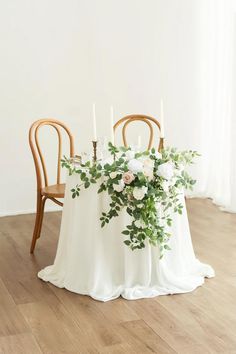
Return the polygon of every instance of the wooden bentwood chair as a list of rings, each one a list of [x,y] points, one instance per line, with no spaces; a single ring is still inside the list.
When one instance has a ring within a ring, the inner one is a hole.
[[[154,132],[153,125],[157,127],[159,132],[160,130],[161,132],[161,126],[159,122],[154,118],[146,115],[139,114],[136,114],[132,115],[128,115],[122,118],[115,123],[114,128],[114,132],[115,134],[117,128],[121,125],[123,124],[122,129],[122,137],[124,145],[125,146],[127,147],[128,145],[126,137],[126,131],[129,124],[134,122],[137,121],[141,121],[147,124],[149,128],[149,133],[150,133],[148,146],[148,150],[150,150],[153,146],[153,142]],[[158,151],[162,150],[164,146],[164,138],[160,138],[158,147]]]
[[[32,240],[31,244],[30,253],[33,253],[35,248],[36,242],[40,236],[43,218],[45,202],[48,199],[63,207],[63,203],[56,198],[60,199],[64,197],[65,188],[65,184],[60,184],[60,176],[61,168],[60,164],[61,156],[62,139],[61,132],[63,130],[68,134],[70,146],[70,156],[73,157],[74,155],[74,140],[72,135],[69,129],[61,122],[57,120],[51,119],[41,119],[34,122],[31,127],[29,131],[29,141],[30,147],[32,152],[35,165],[36,174],[37,182],[37,206],[36,217]],[[52,185],[48,185],[48,178],[45,164],[43,156],[39,144],[38,135],[39,129],[44,126],[51,126],[56,130],[58,138],[58,147],[57,170],[57,179],[56,184]]]

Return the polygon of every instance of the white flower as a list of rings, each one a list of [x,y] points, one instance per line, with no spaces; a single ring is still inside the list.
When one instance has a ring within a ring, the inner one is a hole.
[[[134,223],[137,228],[143,228],[141,229],[145,228],[145,223],[142,221],[138,220],[137,219]]]
[[[170,185],[169,181],[165,180],[164,180],[161,185],[162,185],[163,190],[166,192],[170,191],[169,190]]]
[[[147,190],[148,188],[144,186],[140,188],[139,187],[135,187],[133,191],[133,195],[136,200],[142,200],[147,192]]]
[[[172,163],[171,162],[167,162],[162,164],[158,167],[157,172],[157,174],[162,177],[168,180],[169,180],[173,177],[174,173],[174,168]]]
[[[125,154],[128,161],[134,159],[135,153],[133,150],[128,150],[128,152],[127,150]]]
[[[142,207],[143,209],[144,205],[143,203],[139,204],[136,206],[141,209]]]
[[[135,173],[142,172],[143,170],[143,163],[140,161],[136,159],[131,159],[128,163],[128,168],[131,172]]]
[[[113,179],[115,179],[117,176],[117,172],[111,172],[110,174],[110,178]]]
[[[113,189],[117,192],[122,192],[125,186],[125,184],[123,180],[121,179],[119,182],[119,184],[113,184]]]
[[[148,179],[150,181],[152,180],[154,176],[153,174],[153,170],[152,168],[144,167],[143,174],[144,172],[144,174]]]
[[[156,151],[155,154],[154,154],[157,159],[162,159],[162,154],[160,152]]]
[[[145,158],[143,159],[142,160],[143,165],[146,169],[147,168],[153,169],[154,167],[154,160],[149,158]]]

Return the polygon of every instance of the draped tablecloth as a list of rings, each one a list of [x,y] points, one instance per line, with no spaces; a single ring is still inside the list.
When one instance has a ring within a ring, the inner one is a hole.
[[[159,259],[159,252],[158,247],[151,246],[147,243],[144,249],[132,251],[123,243],[126,236],[120,234],[130,222],[130,217],[125,210],[118,216],[114,218],[102,229],[100,220],[101,212],[109,210],[109,196],[104,192],[97,195],[98,185],[93,185],[86,190],[82,190],[78,198],[72,199],[71,190],[79,181],[78,175],[67,176],[66,189],[58,247],[54,264],[47,267],[38,273],[38,277],[53,284],[58,287],[67,289],[79,294],[88,295],[97,300],[106,301],[114,299],[120,296],[129,300],[153,297],[161,295],[190,292],[204,283],[204,277],[214,277],[214,271],[209,265],[201,263],[195,256],[192,245],[184,197],[180,197],[184,206],[182,215],[173,213],[173,224],[170,228],[171,236],[169,243],[171,250],[166,250],[162,259]]]

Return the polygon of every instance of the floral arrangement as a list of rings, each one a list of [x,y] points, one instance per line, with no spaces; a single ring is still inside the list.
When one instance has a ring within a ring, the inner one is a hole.
[[[81,183],[76,185],[72,190],[72,198],[79,197],[81,188],[89,188],[90,185],[99,182],[100,185],[97,193],[107,192],[110,197],[110,210],[102,212],[101,219],[101,228],[109,223],[112,218],[118,216],[121,210],[125,208],[128,214],[132,217],[131,222],[122,232],[126,237],[125,244],[133,250],[144,248],[147,240],[152,246],[159,246],[161,258],[165,249],[171,249],[168,245],[168,241],[171,235],[168,230],[172,223],[172,216],[173,212],[182,214],[182,206],[179,196],[183,193],[183,189],[191,189],[196,181],[192,179],[185,170],[186,165],[191,164],[196,156],[199,156],[196,151],[184,151],[180,152],[173,148],[164,149],[160,152],[153,148],[149,151],[137,152],[133,151],[130,147],[122,147],[118,148],[109,143],[108,147],[111,157],[105,161],[99,161],[95,163],[88,161],[85,163],[75,164],[74,161],[65,157],[62,161],[62,166],[68,169],[70,175],[74,173],[79,175]]]

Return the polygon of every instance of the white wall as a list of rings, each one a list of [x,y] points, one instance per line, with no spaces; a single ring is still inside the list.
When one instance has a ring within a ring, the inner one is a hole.
[[[109,135],[109,105],[113,103],[116,119],[129,113],[144,113],[158,116],[161,95],[164,99],[166,120],[166,133],[168,142],[179,147],[198,148],[196,129],[198,109],[197,94],[198,90],[197,53],[195,26],[197,13],[195,6],[196,1],[184,0],[92,0],[42,0],[0,1],[0,118],[1,128],[0,135],[1,169],[0,178],[1,188],[0,215],[34,211],[35,205],[35,172],[27,138],[29,126],[34,120],[44,117],[54,117],[62,120],[73,130],[76,140],[76,148],[78,152],[87,149],[91,138],[91,102],[97,102],[97,114],[99,121],[99,135]],[[51,141],[47,147],[51,149]]]

